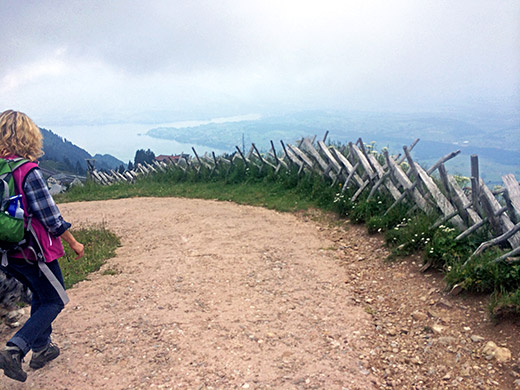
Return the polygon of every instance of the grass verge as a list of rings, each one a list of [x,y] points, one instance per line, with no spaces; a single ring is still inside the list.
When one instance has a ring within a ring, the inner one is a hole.
[[[85,245],[85,254],[83,258],[75,260],[76,254],[65,244],[65,249],[68,259],[64,258],[60,261],[60,265],[64,279],[66,288],[70,288],[75,284],[86,279],[90,273],[96,271],[110,258],[115,256],[115,250],[120,244],[119,238],[103,226],[95,226],[97,227],[84,228],[71,231],[76,239]]]
[[[91,182],[87,183],[84,187],[75,187],[66,192],[55,197],[57,202],[89,201],[115,199],[134,197],[178,197],[208,199],[213,199],[223,201],[231,201],[241,204],[260,206],[279,211],[290,212],[311,208],[312,207],[333,210],[332,200],[336,190],[327,185],[318,177],[307,177],[293,182],[290,177],[286,178],[264,177],[241,181],[221,180],[216,179],[208,181],[195,178],[184,180],[165,174],[158,174],[151,177],[145,177],[133,184],[127,183],[120,183],[109,186],[101,186]]]

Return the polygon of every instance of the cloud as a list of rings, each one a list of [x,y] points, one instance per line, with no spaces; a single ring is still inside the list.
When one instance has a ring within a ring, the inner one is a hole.
[[[147,117],[146,112],[169,112],[173,115],[230,115],[247,111],[290,108],[423,109],[463,103],[475,97],[491,100],[504,96],[520,97],[520,3],[513,1],[462,0],[457,2],[400,0],[390,2],[381,0],[355,1],[332,0],[190,1],[151,0],[146,2],[66,1],[41,2],[34,0],[21,2],[2,2],[0,6],[0,32],[3,38],[0,54],[4,60],[0,65],[0,103],[6,106],[18,106],[43,118],[98,119]]]
[[[0,82],[0,93],[7,94],[19,88],[23,88],[23,86],[44,77],[55,76],[62,74],[65,69],[65,65],[63,61],[49,59],[29,64],[26,64],[17,69],[10,71],[5,74]]]

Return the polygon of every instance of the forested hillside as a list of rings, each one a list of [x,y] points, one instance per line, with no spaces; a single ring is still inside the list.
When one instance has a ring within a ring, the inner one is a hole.
[[[85,159],[96,159],[96,168],[99,170],[117,169],[123,162],[110,155],[102,155],[96,154],[94,157],[85,150],[75,145],[71,142],[56,134],[49,130],[41,128],[43,139],[43,144],[44,156],[40,159],[42,167],[49,169],[83,175],[86,173],[87,164]]]

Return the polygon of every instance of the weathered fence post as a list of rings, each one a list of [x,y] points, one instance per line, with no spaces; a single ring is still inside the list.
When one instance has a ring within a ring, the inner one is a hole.
[[[392,173],[396,179],[403,188],[404,193],[395,201],[385,213],[385,216],[391,210],[399,203],[401,199],[404,199],[406,193],[408,194],[420,209],[427,213],[430,212],[430,208],[421,193],[417,190],[408,177],[405,172],[403,172],[401,168],[389,155],[388,151],[383,151],[388,165]]]
[[[480,181],[479,170],[478,155],[471,155],[470,159],[471,163],[471,191],[474,210],[479,210],[480,189],[479,182]]]
[[[249,164],[248,161],[238,146],[236,146],[236,148],[243,160],[246,166],[246,168],[249,168]]]
[[[508,207],[509,215],[513,222],[518,223],[520,219],[520,186],[513,174],[503,175],[502,179],[505,185],[506,190],[504,194],[504,198]]]

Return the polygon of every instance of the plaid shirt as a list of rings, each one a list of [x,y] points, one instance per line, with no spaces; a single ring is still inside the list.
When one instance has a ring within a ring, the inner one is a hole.
[[[40,170],[34,169],[27,174],[23,188],[25,193],[27,203],[29,210],[27,210],[28,214],[39,220],[43,225],[53,236],[57,237],[61,236],[64,232],[70,228],[71,224],[64,220],[57,206],[50,193]]]

